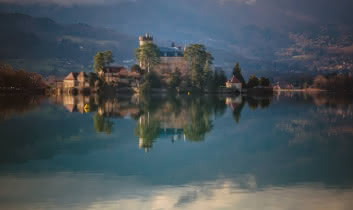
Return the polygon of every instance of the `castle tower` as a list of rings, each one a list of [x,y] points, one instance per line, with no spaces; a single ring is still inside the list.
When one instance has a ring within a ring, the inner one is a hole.
[[[139,45],[141,46],[147,43],[153,43],[153,37],[149,34],[147,33],[143,36],[139,36]]]

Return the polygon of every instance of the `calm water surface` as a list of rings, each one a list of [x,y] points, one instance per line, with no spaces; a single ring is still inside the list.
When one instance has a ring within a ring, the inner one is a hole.
[[[294,94],[282,95],[270,97],[198,97],[194,96],[160,97],[123,97],[115,98],[63,96],[54,98],[0,97],[0,209],[203,209],[298,209],[322,210],[331,209],[342,210],[353,209],[353,100],[348,97]]]

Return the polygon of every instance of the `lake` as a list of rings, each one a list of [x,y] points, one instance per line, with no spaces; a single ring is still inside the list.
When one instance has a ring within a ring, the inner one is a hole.
[[[349,97],[319,94],[281,93],[270,97],[226,96],[121,96],[117,97],[81,96],[33,97],[0,96],[0,209],[248,209],[284,209],[297,210],[353,209],[353,100]]]

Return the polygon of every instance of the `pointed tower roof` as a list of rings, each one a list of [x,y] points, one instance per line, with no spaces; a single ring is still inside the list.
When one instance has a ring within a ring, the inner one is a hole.
[[[233,75],[231,80],[229,81],[232,83],[242,83]]]

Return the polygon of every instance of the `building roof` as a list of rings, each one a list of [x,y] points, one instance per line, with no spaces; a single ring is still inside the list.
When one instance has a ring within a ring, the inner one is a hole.
[[[233,75],[231,80],[230,80],[227,82],[234,83],[242,83]]]
[[[118,73],[119,76],[125,77],[129,76],[129,71],[128,70],[124,68],[125,69],[121,69]]]
[[[159,47],[161,57],[182,57],[183,55],[183,53],[181,49],[177,47]]]
[[[71,72],[63,79],[66,80],[77,80],[79,78],[85,78],[83,79],[87,78],[87,74],[84,72]]]
[[[85,72],[81,72],[77,74],[79,75],[76,77],[87,77],[87,74]]]
[[[108,67],[104,67],[103,70],[104,73],[118,73],[123,70],[126,70],[126,68],[122,66],[106,66]]]
[[[77,78],[78,73],[76,72],[71,72],[63,79],[66,80],[76,80]]]

